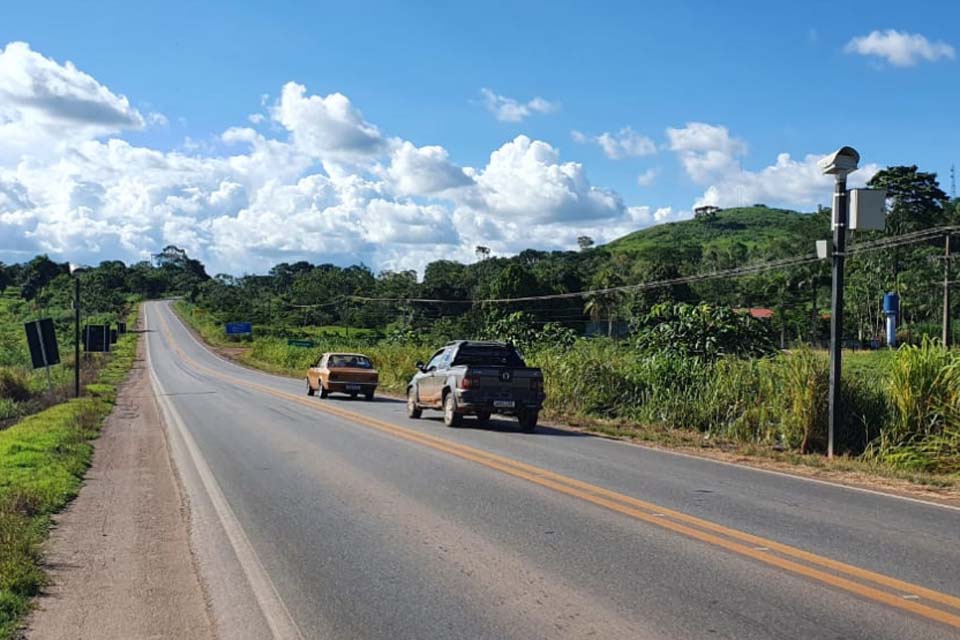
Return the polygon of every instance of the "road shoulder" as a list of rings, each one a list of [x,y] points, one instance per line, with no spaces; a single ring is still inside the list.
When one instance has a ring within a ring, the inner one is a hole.
[[[28,620],[26,637],[35,640],[61,639],[214,638],[213,626],[190,546],[189,511],[170,460],[166,436],[144,358],[145,342],[139,341],[138,358],[128,379],[120,389],[115,409],[107,419],[95,447],[94,459],[78,497],[57,517],[44,553],[51,584],[36,601],[37,608]]]

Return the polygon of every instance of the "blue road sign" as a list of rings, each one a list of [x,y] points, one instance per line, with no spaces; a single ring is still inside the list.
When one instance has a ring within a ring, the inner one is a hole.
[[[229,322],[225,324],[226,330],[226,334],[229,336],[247,336],[252,335],[252,323],[248,322]]]

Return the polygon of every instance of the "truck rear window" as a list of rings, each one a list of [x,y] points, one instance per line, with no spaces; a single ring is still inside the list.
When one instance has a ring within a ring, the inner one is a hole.
[[[463,346],[458,351],[452,366],[463,365],[490,365],[520,367],[524,367],[525,363],[515,349],[508,347],[470,346]]]

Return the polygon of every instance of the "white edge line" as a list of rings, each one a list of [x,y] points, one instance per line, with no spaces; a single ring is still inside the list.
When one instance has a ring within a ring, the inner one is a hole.
[[[170,401],[152,363],[149,343],[146,347],[147,362],[155,388],[155,395],[165,415],[176,428],[183,441],[222,526],[232,546],[252,591],[275,640],[304,640],[304,637],[292,617],[244,531],[239,521],[226,499],[216,479],[182,419]],[[148,328],[147,314],[144,312],[144,327]]]
[[[721,460],[625,440],[597,435],[560,425],[551,425],[551,427],[575,433],[580,433],[614,445],[624,445],[636,447],[649,451],[698,460],[710,463],[729,466],[743,470],[770,474],[792,479],[824,485],[830,487],[869,494],[887,498],[901,500],[932,507],[955,511],[960,511],[960,507],[873,489],[781,471]],[[184,326],[185,332],[193,341],[212,356],[247,373],[254,373],[287,381],[296,379],[250,368],[242,367],[218,354],[197,339],[189,329]],[[171,313],[182,326],[182,321],[176,313]]]

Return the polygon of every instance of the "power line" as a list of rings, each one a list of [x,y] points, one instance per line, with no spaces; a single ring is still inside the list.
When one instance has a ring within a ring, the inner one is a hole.
[[[548,300],[573,299],[615,293],[624,293],[682,285],[724,278],[739,277],[818,262],[820,260],[814,253],[705,273],[634,284],[575,292],[507,298],[466,299],[396,298],[359,296],[347,296],[351,299],[360,302],[380,302],[438,304],[460,304],[475,305],[529,302]],[[960,227],[953,226],[931,228],[906,234],[851,245],[847,253],[851,255],[919,243],[948,234],[960,231]]]

